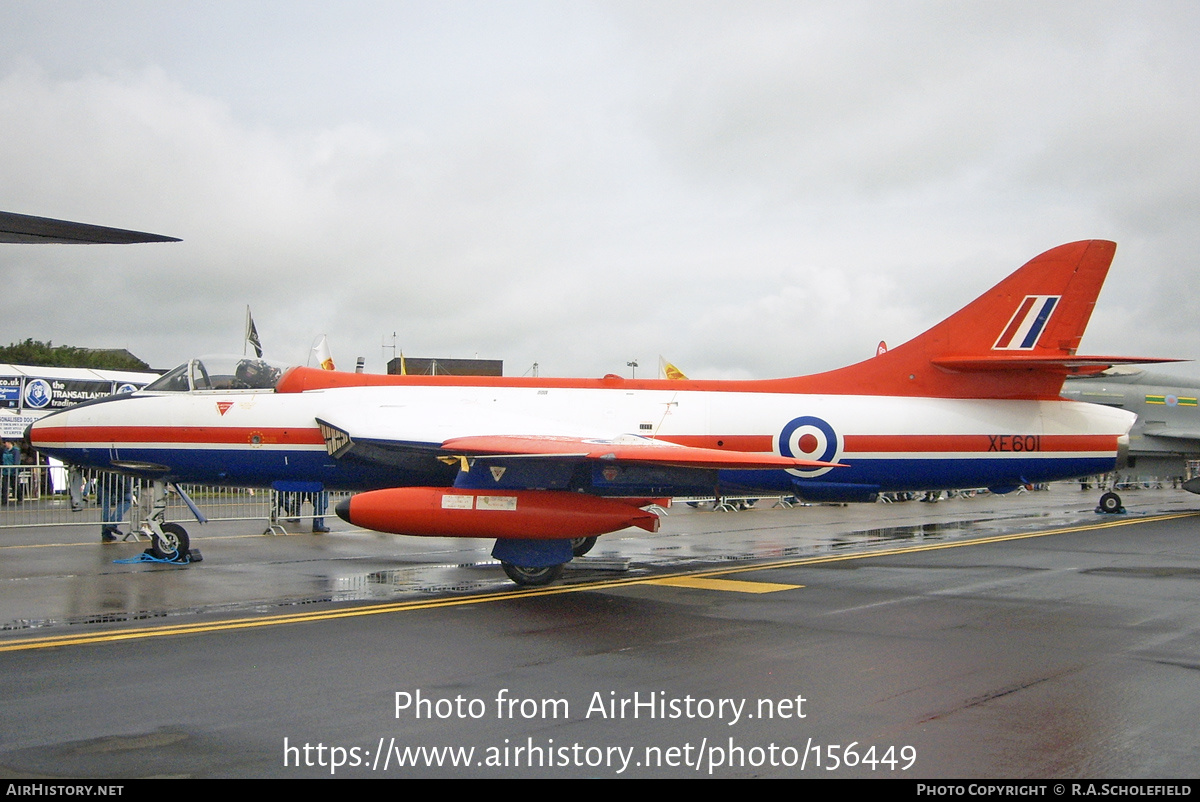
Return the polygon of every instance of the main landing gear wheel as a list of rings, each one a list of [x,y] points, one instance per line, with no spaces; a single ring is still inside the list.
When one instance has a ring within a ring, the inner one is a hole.
[[[549,584],[561,577],[563,570],[563,564],[538,567],[524,567],[505,562],[501,562],[503,570],[510,579],[518,585],[527,586],[541,586]]]
[[[152,538],[151,552],[157,559],[172,560],[181,560],[187,556],[190,545],[188,534],[182,526],[174,523],[162,523],[161,528],[163,537],[159,538],[156,533]]]
[[[1099,501],[1099,510],[1104,513],[1113,514],[1121,512],[1123,509],[1120,497],[1118,494],[1111,492],[1106,492],[1101,497]]]
[[[571,544],[572,552],[575,557],[581,557],[589,553],[596,544],[598,537],[593,536],[589,537],[575,538],[571,539]]]

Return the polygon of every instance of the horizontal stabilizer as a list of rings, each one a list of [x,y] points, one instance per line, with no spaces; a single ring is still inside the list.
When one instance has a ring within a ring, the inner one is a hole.
[[[1106,356],[1037,356],[1013,355],[991,355],[979,357],[944,357],[932,359],[930,363],[948,370],[964,372],[975,372],[1017,370],[1035,370],[1060,371],[1064,374],[1101,372],[1115,365],[1163,363],[1185,361],[1180,359]]]

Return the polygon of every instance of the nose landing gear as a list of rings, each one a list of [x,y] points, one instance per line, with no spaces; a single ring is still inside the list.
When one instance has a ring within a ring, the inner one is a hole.
[[[1113,492],[1106,492],[1101,497],[1095,512],[1105,514],[1118,514],[1126,512],[1119,495]]]

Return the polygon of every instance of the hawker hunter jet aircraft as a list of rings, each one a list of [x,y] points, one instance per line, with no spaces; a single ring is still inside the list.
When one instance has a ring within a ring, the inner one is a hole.
[[[965,308],[913,340],[852,366],[816,375],[761,381],[578,379],[371,375],[274,366],[257,359],[201,358],[181,366],[140,392],[81,405],[46,416],[30,427],[32,445],[66,462],[116,470],[164,482],[364,490],[338,506],[338,515],[357,526],[406,535],[496,538],[493,553],[516,583],[539,584],[555,580],[567,562],[600,535],[633,525],[655,532],[659,519],[641,508],[658,498],[680,495],[783,494],[819,501],[870,501],[883,491],[988,487],[1001,492],[1025,484],[1106,472],[1116,465],[1135,415],[1124,411],[1060,398],[1064,375],[1140,360],[1075,354],[1115,251],[1111,241],[1082,241],[1058,247],[1036,258]]]

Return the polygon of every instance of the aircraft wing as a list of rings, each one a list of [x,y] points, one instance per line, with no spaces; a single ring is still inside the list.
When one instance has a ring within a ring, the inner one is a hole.
[[[59,243],[124,244],[150,242],[178,242],[177,238],[154,234],[74,222],[24,215],[8,212],[0,212],[0,243]]]
[[[837,467],[842,465],[764,453],[741,452],[687,446],[631,435],[624,435],[613,438],[594,438],[548,435],[474,435],[448,438],[438,445],[404,440],[393,437],[373,437],[367,431],[353,432],[318,418],[328,453],[336,458],[351,457],[372,462],[408,467],[416,460],[427,460],[431,457],[473,459],[490,461],[535,460],[559,462],[583,462],[598,461],[655,466],[712,470],[723,469],[753,470]]]
[[[1146,427],[1142,432],[1143,435],[1160,438],[1174,439],[1194,441],[1200,441],[1200,430],[1191,430],[1172,427]]]

